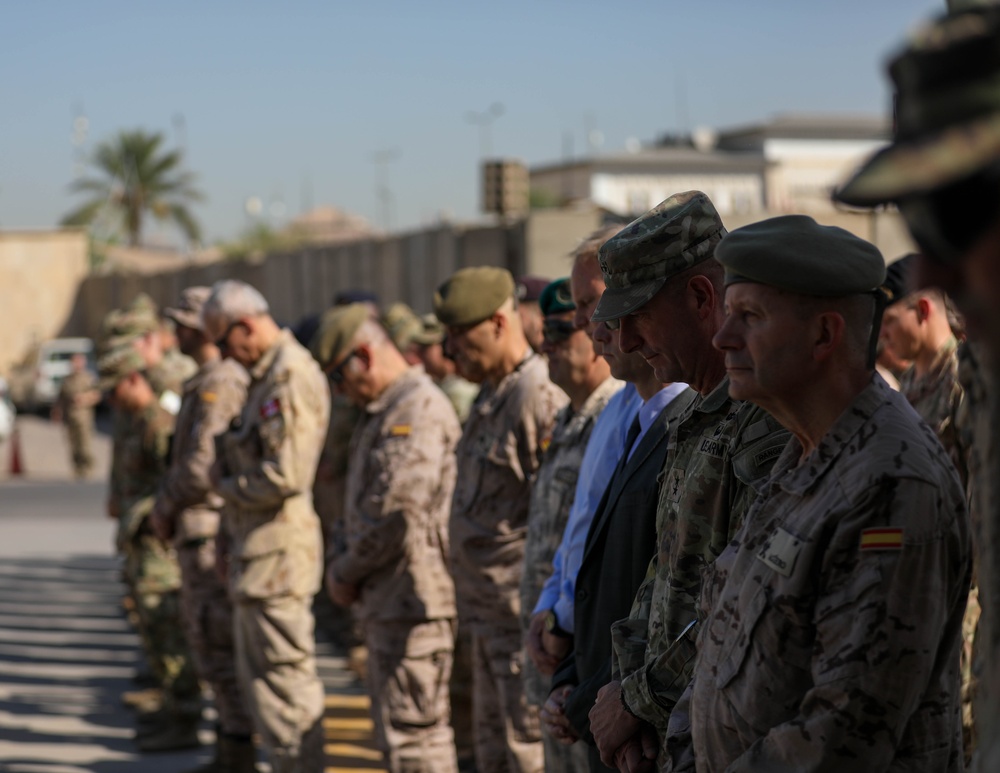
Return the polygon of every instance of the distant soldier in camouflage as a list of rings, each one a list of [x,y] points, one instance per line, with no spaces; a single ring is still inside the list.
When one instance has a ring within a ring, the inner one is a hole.
[[[163,708],[138,727],[137,744],[142,751],[161,751],[199,746],[197,727],[201,715],[200,690],[181,623],[179,595],[180,575],[176,554],[153,533],[149,519],[158,486],[167,469],[170,444],[174,428],[174,417],[157,402],[155,393],[145,376],[145,362],[134,348],[127,344],[109,351],[99,360],[100,388],[109,392],[112,405],[130,419],[128,434],[117,441],[116,454],[119,460],[117,500],[120,512],[117,542],[126,559],[125,574],[131,586],[140,631],[147,648],[152,670],[163,691]]]
[[[320,523],[311,503],[314,478],[329,419],[329,387],[311,354],[273,321],[266,301],[254,288],[242,282],[228,280],[217,282],[201,313],[206,334],[227,355],[248,369],[251,378],[246,404],[227,432],[219,436],[212,486],[226,502],[224,527],[229,538],[229,579],[234,608],[236,667],[241,690],[275,773],[322,773],[324,766],[322,715],[324,707],[323,686],[317,675],[312,599],[321,586],[323,544]]]
[[[876,248],[841,229],[820,226],[806,216],[783,216],[738,229],[721,242],[716,255],[726,270],[728,318],[714,341],[725,354],[731,394],[764,406],[794,434],[732,543],[708,571],[702,598],[697,660],[693,681],[671,717],[668,744],[673,770],[895,770],[934,773],[963,770],[958,673],[961,627],[971,573],[968,518],[960,480],[933,432],[915,417],[903,398],[873,373],[875,298],[886,268]]]
[[[71,362],[72,372],[63,380],[52,418],[63,422],[66,427],[71,453],[71,460],[75,476],[79,479],[87,478],[93,466],[92,437],[94,424],[94,408],[100,400],[100,392],[96,388],[96,378],[87,368],[87,357],[79,353],[73,355]]]
[[[479,385],[467,380],[457,373],[456,364],[444,353],[445,329],[432,313],[422,317],[422,330],[412,338],[416,353],[428,374],[448,397],[460,421],[464,426],[480,388]]]
[[[506,270],[484,267],[459,270],[435,293],[434,312],[447,328],[449,353],[455,357],[460,372],[483,385],[457,448],[458,476],[450,518],[452,557],[461,626],[467,626],[472,636],[476,759],[479,772],[539,773],[544,765],[537,708],[526,703],[522,681],[523,655],[519,592],[532,475],[538,470],[544,439],[550,436],[557,412],[568,402],[565,395],[549,381],[544,360],[532,352],[523,333],[514,298],[514,280]]]
[[[594,424],[610,398],[623,387],[623,383],[612,377],[607,361],[597,355],[588,331],[574,323],[575,310],[568,277],[554,281],[543,291],[539,301],[544,318],[541,353],[547,356],[550,380],[568,395],[570,402],[558,413],[550,438],[543,440],[545,452],[531,491],[524,565],[520,589],[521,623],[527,636],[538,598],[553,569],[553,560],[568,520],[582,461]],[[529,658],[524,661],[525,692],[529,703],[541,707],[547,699],[555,667],[571,648],[572,635],[555,623],[539,634],[550,641],[552,661],[541,669]],[[563,746],[548,734],[543,734],[546,773],[588,770],[586,745]]]
[[[982,615],[979,627],[974,671],[978,672],[976,725],[980,746],[971,768],[975,773],[990,773],[1000,768],[1000,525],[1000,494],[995,483],[1000,477],[1000,411],[996,405],[1000,343],[1000,189],[996,175],[1000,90],[991,85],[1000,74],[995,52],[1000,42],[1000,9],[956,1],[948,4],[954,10],[916,31],[889,64],[898,107],[894,142],[867,162],[834,196],[857,207],[895,202],[922,254],[917,285],[938,287],[954,299],[966,321],[970,343],[959,369],[968,405],[960,434],[965,437],[970,478],[971,509],[975,527],[976,571]]]
[[[377,741],[391,773],[457,773],[457,764],[448,697],[456,618],[454,586],[448,569],[447,524],[455,478],[454,448],[462,431],[446,399],[419,367],[411,367],[364,305],[358,304],[333,309],[324,318],[311,349],[338,390],[364,409],[352,439],[345,514],[345,547],[327,565],[327,589],[335,603],[354,607],[364,629],[368,655],[367,678]]]
[[[756,492],[754,485],[766,478],[775,458],[787,441],[789,434],[762,410],[730,397],[724,359],[710,342],[724,320],[722,270],[713,253],[726,232],[712,202],[700,191],[675,194],[625,228],[601,247],[600,260],[607,288],[594,313],[594,321],[619,322],[621,351],[641,351],[661,382],[686,382],[700,395],[679,418],[671,434],[657,506],[657,548],[628,618],[613,625],[613,681],[601,690],[590,714],[590,727],[605,765],[638,764],[655,756],[673,706],[690,677],[693,642],[691,638],[701,586],[702,570],[721,553],[740,524]]]
[[[223,500],[212,491],[209,474],[215,459],[215,436],[225,431],[244,406],[249,375],[236,361],[222,359],[217,346],[204,335],[200,314],[211,290],[207,287],[186,288],[176,307],[165,309],[164,314],[176,323],[176,333],[182,353],[199,364],[199,371],[185,383],[172,451],[172,462],[162,482],[150,520],[159,538],[174,545],[180,565],[182,618],[200,678],[211,686],[218,715],[216,758],[198,771],[228,773],[253,773],[256,754],[251,738],[253,727],[237,682],[234,664],[232,608],[227,589],[216,572],[216,544]]]

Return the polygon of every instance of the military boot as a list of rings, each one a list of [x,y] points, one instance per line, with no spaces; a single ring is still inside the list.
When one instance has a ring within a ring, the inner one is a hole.
[[[193,717],[180,717],[174,716],[137,733],[136,744],[140,751],[147,752],[173,751],[183,749],[197,748],[201,743],[198,737],[198,719]]]
[[[214,759],[196,768],[190,769],[184,773],[257,773],[256,762],[256,750],[250,737],[240,737],[225,735],[220,732],[217,736],[217,742]]]

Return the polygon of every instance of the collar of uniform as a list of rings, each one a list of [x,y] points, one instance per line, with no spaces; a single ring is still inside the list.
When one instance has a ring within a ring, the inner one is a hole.
[[[552,439],[554,444],[562,436],[570,436],[575,437],[588,422],[594,420],[601,412],[606,405],[609,399],[623,387],[623,383],[609,375],[586,399],[579,411],[574,411],[569,403],[557,414],[557,419],[552,432]]]
[[[424,373],[423,365],[413,365],[398,377],[374,400],[365,405],[364,410],[370,414],[377,414],[382,412],[397,400],[399,396],[409,389]]]
[[[273,364],[279,351],[291,338],[291,334],[288,330],[283,328],[280,331],[273,344],[265,351],[254,365],[249,370],[250,374],[254,381],[258,381],[266,374]]]
[[[710,393],[700,400],[696,400],[693,410],[705,413],[714,413],[721,409],[725,402],[731,399],[728,392],[729,386],[729,379],[727,375]]]
[[[823,477],[849,444],[856,439],[859,446],[863,445],[865,438],[857,438],[863,428],[877,411],[889,400],[892,390],[876,372],[869,384],[847,407],[807,458],[799,462],[802,447],[794,435],[775,465],[771,478],[786,491],[797,496],[805,495],[818,480]]]

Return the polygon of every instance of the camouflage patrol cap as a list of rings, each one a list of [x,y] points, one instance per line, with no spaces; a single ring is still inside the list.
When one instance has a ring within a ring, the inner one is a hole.
[[[204,330],[201,315],[202,309],[211,294],[211,287],[195,286],[183,290],[177,306],[165,308],[162,315],[185,327],[200,331]]]
[[[835,199],[855,206],[872,206],[930,192],[970,176],[1000,161],[1000,9],[982,6],[970,8],[940,17],[917,32],[906,47],[889,63],[889,72],[896,88],[896,130],[893,144],[877,153],[833,195]]]
[[[593,321],[598,322],[616,319],[631,314],[647,303],[664,285],[668,279],[712,257],[716,246],[726,233],[721,218],[707,195],[699,191],[690,191],[673,195],[625,227],[601,246],[598,257],[606,285],[606,289],[592,316]]]
[[[511,272],[501,268],[483,266],[461,269],[440,285],[434,295],[433,308],[437,317],[446,327],[461,327],[477,324],[491,317],[506,301],[514,296],[515,284]]]
[[[99,352],[104,353],[133,341],[137,338],[157,330],[159,325],[158,319],[146,310],[123,309],[113,310],[107,314],[102,322],[101,328],[98,338],[98,346]]]
[[[350,349],[356,335],[365,321],[372,318],[371,308],[363,303],[336,306],[326,311],[321,319],[319,328],[308,345],[313,356],[324,370],[338,362]]]
[[[382,318],[382,323],[396,347],[402,351],[408,347],[423,330],[422,324],[419,318],[407,304],[399,302],[391,305]]]
[[[135,373],[145,372],[146,366],[145,360],[133,346],[126,344],[112,348],[100,357],[97,364],[99,378],[98,387],[102,392],[112,389],[122,380]]]
[[[842,297],[873,292],[883,284],[886,274],[885,260],[875,246],[841,228],[820,225],[810,217],[802,215],[787,215],[768,219],[735,230],[724,238],[716,249],[716,259],[725,267],[725,285],[746,282],[760,283],[798,294],[828,297]]]
[[[147,314],[155,318],[159,316],[159,311],[156,303],[151,296],[144,292],[141,292],[135,296],[132,302],[128,307],[128,310],[140,314]]]
[[[570,290],[570,281],[567,276],[553,281],[546,286],[539,297],[539,304],[541,312],[545,316],[565,313],[576,309]]]
[[[444,341],[446,334],[444,327],[434,314],[424,314],[420,319],[422,328],[420,333],[414,336],[413,342],[423,346],[428,346],[441,343]]]

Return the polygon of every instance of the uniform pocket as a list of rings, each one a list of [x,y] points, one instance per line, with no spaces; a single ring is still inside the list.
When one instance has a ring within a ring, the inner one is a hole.
[[[728,640],[723,646],[723,650],[716,676],[716,686],[720,689],[725,688],[740,671],[751,647],[753,631],[768,605],[767,593],[765,587],[758,587],[745,608],[741,609],[741,621],[735,632],[729,631],[724,633],[723,639]]]

